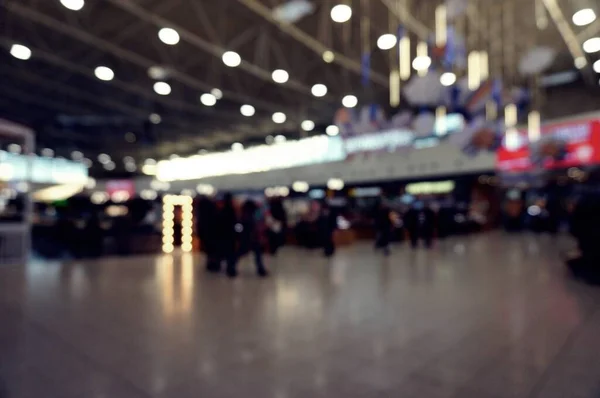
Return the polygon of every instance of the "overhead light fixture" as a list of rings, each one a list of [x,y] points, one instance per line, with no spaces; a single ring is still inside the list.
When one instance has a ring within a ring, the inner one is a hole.
[[[213,88],[211,91],[211,94],[218,100],[220,100],[223,96],[223,91],[217,88]]]
[[[169,95],[171,92],[171,87],[168,83],[164,82],[156,82],[153,87],[155,92],[160,95]]]
[[[587,53],[595,53],[600,51],[600,37],[595,37],[587,40],[583,43],[583,50]]]
[[[572,20],[575,25],[580,26],[584,26],[589,24],[595,21],[596,20],[596,16],[595,12],[591,9],[590,8],[586,8],[578,11],[573,15]]]
[[[18,154],[21,153],[22,149],[20,145],[13,143],[14,144],[9,144],[7,148],[10,153]]]
[[[351,7],[345,4],[338,4],[331,9],[331,18],[334,22],[341,23],[347,22],[352,16],[352,11]]]
[[[313,85],[311,90],[312,94],[316,97],[322,97],[326,95],[328,90],[326,86],[322,84],[317,84]]]
[[[315,128],[315,124],[313,121],[309,120],[306,120],[301,123],[301,128],[305,131],[311,131]]]
[[[278,124],[281,124],[285,122],[287,118],[285,114],[281,112],[275,112],[272,116],[273,123],[274,122]]]
[[[335,55],[332,51],[328,50],[324,51],[322,56],[324,61],[327,63],[332,63],[335,59]]]
[[[587,60],[585,56],[581,56],[574,59],[574,64],[577,69],[583,69],[587,64]]]
[[[356,96],[352,95],[346,95],[342,100],[342,105],[347,108],[354,108],[358,104],[358,100]]]
[[[177,44],[180,40],[180,37],[177,31],[171,28],[161,28],[158,34],[160,40],[164,43],[168,45],[173,45]]]
[[[109,171],[113,171],[116,167],[115,163],[111,161],[110,161],[103,165],[103,166],[105,170]]]
[[[226,51],[222,56],[222,60],[225,65],[229,67],[236,67],[240,65],[241,63],[241,58],[239,54],[233,51]]]
[[[600,73],[600,60],[597,60],[593,65],[593,69],[596,73]]]
[[[110,161],[111,163],[111,158],[109,155],[105,154],[102,154],[98,155],[98,161],[104,165],[109,163]]]
[[[431,64],[431,58],[428,56],[418,56],[413,60],[412,65],[413,69],[414,69],[419,72],[426,71],[427,71]]]
[[[292,189],[296,192],[301,193],[305,193],[309,191],[310,187],[308,183],[304,181],[297,181],[292,184]]]
[[[244,149],[244,147],[242,143],[236,142],[237,143],[233,143],[231,147],[232,151],[240,151]]]
[[[53,150],[49,148],[45,148],[41,150],[41,155],[45,157],[53,157],[54,155],[54,150]]]
[[[276,144],[283,143],[287,141],[287,138],[283,135],[278,135],[274,137],[274,141]]]
[[[400,78],[405,81],[409,79],[411,74],[411,60],[410,62],[411,54],[411,50],[410,37],[406,35],[400,38],[398,47],[399,53],[399,70]]]
[[[250,117],[254,115],[255,113],[255,108],[251,105],[245,104],[241,106],[240,111],[243,116]]]
[[[444,86],[449,86],[453,85],[456,81],[456,76],[454,73],[450,72],[446,72],[441,75],[440,79],[440,83]]]
[[[379,49],[384,50],[389,50],[395,47],[397,43],[397,39],[396,35],[387,33],[389,34],[384,34],[379,37],[377,41],[377,45]]]
[[[179,158],[179,155],[175,154],[171,154],[169,157],[169,160],[174,160]]]
[[[274,142],[274,137],[272,135],[268,135],[265,139],[266,144],[269,145],[273,144]]]
[[[130,143],[135,143],[136,141],[136,137],[135,133],[131,132],[127,132],[125,135],[125,140]]]
[[[272,72],[272,78],[274,82],[282,84],[285,83],[289,80],[289,75],[287,71],[281,69],[277,69]]]
[[[144,161],[145,166],[146,165],[156,165],[157,163],[157,161],[155,159],[149,158]]]
[[[339,127],[335,125],[329,125],[326,129],[326,134],[330,136],[337,136],[339,133]]]
[[[114,76],[114,74],[113,70],[105,66],[99,66],[95,68],[94,73],[96,77],[100,80],[105,81],[109,81],[113,80]]]
[[[91,168],[93,166],[93,162],[92,160],[88,158],[83,158],[81,162],[88,168]]]
[[[129,156],[125,156],[123,159],[123,162],[126,163],[134,163],[135,161],[133,157]]]
[[[71,158],[74,160],[78,161],[83,159],[84,156],[82,152],[78,151],[73,151],[71,154]]]
[[[14,57],[21,60],[26,60],[30,59],[32,54],[31,50],[27,47],[23,45],[19,44],[13,44],[10,50],[10,54]]]
[[[167,69],[161,66],[155,65],[156,66],[151,66],[148,70],[148,76],[153,79],[156,80],[163,80],[167,78],[169,73]]]
[[[345,184],[343,180],[338,178],[332,178],[327,181],[327,188],[331,190],[335,190],[338,191],[343,189]]]
[[[73,11],[77,11],[81,10],[84,6],[86,1],[82,0],[60,0],[61,4],[66,8]]]
[[[213,106],[216,104],[217,100],[217,99],[214,95],[209,93],[204,93],[206,94],[202,94],[200,98],[201,103],[206,106]]]
[[[162,119],[160,115],[156,113],[153,113],[149,115],[149,121],[153,124],[157,124],[161,123]]]
[[[132,173],[136,171],[137,169],[137,167],[135,163],[126,163],[124,167],[125,167],[125,170]]]

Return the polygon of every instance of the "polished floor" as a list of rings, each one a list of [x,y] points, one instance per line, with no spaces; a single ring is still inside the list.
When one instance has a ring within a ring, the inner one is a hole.
[[[65,264],[39,263],[25,267],[0,267],[0,398],[178,398],[249,397],[272,398],[315,397],[476,397],[600,398],[600,289],[567,278],[560,255],[571,244],[566,240],[528,235],[509,236],[493,233],[468,238],[455,238],[437,245],[433,250],[411,250],[399,244],[387,259],[366,243],[340,249],[331,261],[314,252],[288,247],[276,258],[267,258],[273,276],[265,280],[255,277],[249,258],[242,261],[240,277],[234,281],[202,272],[201,257],[183,256],[137,257]]]

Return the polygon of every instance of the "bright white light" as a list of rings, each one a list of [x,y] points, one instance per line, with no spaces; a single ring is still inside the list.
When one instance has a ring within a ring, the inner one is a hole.
[[[48,148],[45,148],[41,150],[41,155],[47,157],[53,157],[54,155],[54,151],[52,149]]]
[[[301,128],[305,131],[311,131],[315,128],[315,124],[313,121],[309,120],[306,120],[301,123]]]
[[[450,72],[446,72],[441,75],[440,79],[440,83],[444,86],[449,86],[453,85],[456,81],[456,76],[454,73]]]
[[[171,92],[171,87],[168,83],[164,82],[156,82],[153,87],[155,92],[160,95],[169,95]]]
[[[98,156],[98,160],[100,163],[105,165],[111,162],[111,158],[109,155],[105,154],[101,154],[99,155]]]
[[[600,51],[600,37],[595,37],[589,39],[583,43],[583,50],[587,53],[594,53]]]
[[[206,94],[202,94],[200,98],[201,103],[206,106],[213,106],[216,104],[217,100],[217,99],[214,95],[209,93],[204,93]]]
[[[142,173],[146,174],[147,175],[156,175],[157,171],[157,167],[156,165],[148,164],[144,164],[142,167]]]
[[[104,169],[108,171],[111,171],[115,169],[116,167],[115,163],[111,161],[107,162],[109,163],[104,164]]]
[[[10,50],[10,54],[14,57],[21,60],[27,60],[31,57],[32,53],[30,49],[27,47],[23,45],[17,44],[13,44]]]
[[[596,73],[600,73],[600,60],[597,60],[593,65],[593,69]]]
[[[99,192],[99,191],[93,193],[90,198],[92,203],[98,205],[103,204],[107,202],[109,198],[109,195],[105,192]]]
[[[272,119],[274,123],[280,124],[284,123],[286,120],[287,119],[285,114],[281,112],[276,112],[272,115]]]
[[[575,58],[574,63],[574,64],[577,69],[581,69],[585,67],[587,65],[587,61],[586,57],[582,56]]]
[[[223,96],[223,91],[217,88],[213,88],[211,91],[211,94],[218,100],[220,100]]]
[[[332,63],[333,62],[335,58],[335,54],[331,51],[330,50],[326,50],[322,55],[324,62],[328,63]]]
[[[352,95],[346,95],[342,100],[342,105],[347,108],[353,108],[358,104],[358,100],[356,96]]]
[[[231,51],[227,51],[222,55],[222,59],[224,64],[229,67],[236,67],[240,65],[241,63],[241,58],[239,54],[235,52]]]
[[[85,2],[84,0],[60,0],[61,4],[66,8],[73,11],[77,11],[81,10],[84,6]]]
[[[173,45],[177,44],[180,40],[180,37],[177,31],[171,28],[163,28],[159,31],[158,35],[160,40],[164,43],[168,45]]]
[[[415,70],[418,71],[426,70],[430,67],[431,63],[431,58],[428,56],[418,56],[413,60],[412,65]]]
[[[397,43],[397,39],[396,35],[392,34],[383,34],[378,38],[377,43],[378,48],[382,50],[388,50],[393,48]]]
[[[99,66],[95,68],[94,73],[96,77],[100,80],[105,81],[110,81],[114,78],[114,74],[113,70],[105,66]]]
[[[314,84],[311,90],[312,94],[316,97],[322,97],[326,95],[328,90],[326,86],[322,84]]]
[[[287,138],[285,136],[281,135],[278,135],[274,137],[274,142],[277,144],[286,142]]]
[[[154,124],[158,124],[161,123],[162,119],[160,115],[155,113],[153,113],[149,115],[149,121]]]
[[[241,106],[240,111],[243,116],[250,117],[254,115],[255,113],[255,109],[253,106],[246,104]]]
[[[338,126],[334,125],[329,125],[326,129],[326,134],[330,136],[336,136],[339,134],[339,130]]]
[[[344,187],[344,182],[342,179],[336,178],[331,178],[333,179],[329,179],[327,183],[327,188],[331,190],[335,190],[338,191],[343,189]]]
[[[200,195],[211,196],[215,193],[215,189],[212,185],[208,184],[201,184],[197,185],[196,190]]]
[[[96,180],[94,178],[88,177],[87,182],[86,180],[85,188],[90,190],[95,188],[97,184]]]
[[[74,160],[78,161],[83,159],[84,156],[82,152],[78,151],[73,151],[71,154],[71,158]]]
[[[541,214],[541,209],[540,207],[536,205],[533,205],[529,207],[527,211],[530,216],[537,216]]]
[[[331,9],[331,18],[334,22],[341,23],[347,22],[352,16],[352,11],[351,7],[345,4],[338,4]]]
[[[578,26],[584,26],[589,24],[595,21],[596,17],[596,16],[595,12],[591,9],[590,8],[586,8],[578,11],[573,15],[572,19],[574,24]]]
[[[293,183],[292,188],[295,192],[304,193],[308,192],[310,187],[308,183],[303,181],[297,181]]]
[[[289,75],[287,71],[281,69],[277,69],[272,72],[272,78],[274,82],[282,84],[285,83],[289,80]]]
[[[126,171],[131,172],[135,172],[137,169],[137,167],[135,163],[126,163],[125,166],[124,165]]]
[[[12,143],[14,144],[9,144],[7,148],[9,152],[17,154],[20,153],[22,149],[20,145],[16,144]]]
[[[145,200],[151,201],[156,200],[157,196],[158,196],[156,191],[149,189],[145,189],[140,192],[140,197]]]
[[[232,151],[240,151],[244,149],[244,147],[242,143],[236,142],[237,143],[233,143],[231,147]]]
[[[174,160],[179,158],[179,155],[175,154],[171,154],[169,157],[170,160]]]
[[[149,158],[144,161],[145,166],[146,165],[156,165],[157,163],[157,161],[155,159]]]

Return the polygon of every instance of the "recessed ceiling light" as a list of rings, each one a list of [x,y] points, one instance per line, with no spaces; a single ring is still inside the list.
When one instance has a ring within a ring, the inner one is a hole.
[[[212,94],[208,93],[205,93],[201,95],[200,100],[203,105],[208,106],[213,106],[215,105],[217,101],[216,97]]]
[[[116,167],[115,163],[111,161],[110,161],[106,163],[105,162],[104,166],[103,166],[105,170],[110,171],[114,170]]]
[[[315,128],[315,124],[313,121],[309,120],[306,120],[301,123],[301,128],[305,131],[311,131]]]
[[[179,155],[175,154],[171,154],[169,157],[169,160],[174,160],[179,158]]]
[[[287,141],[287,138],[283,135],[278,135],[274,137],[274,142],[277,143],[283,143]]]
[[[171,28],[161,28],[158,34],[160,40],[164,43],[168,45],[173,45],[177,44],[180,40],[180,37],[177,31]]]
[[[600,37],[595,37],[587,40],[583,43],[583,50],[588,53],[594,53],[600,51]]]
[[[157,94],[162,95],[169,95],[171,92],[171,87],[168,83],[164,82],[156,82],[154,85],[154,90]]]
[[[330,136],[337,136],[339,133],[339,128],[335,125],[329,125],[326,129],[326,134]]]
[[[582,56],[581,56],[574,59],[574,64],[577,69],[581,69],[585,67],[587,65],[587,61],[586,57]]]
[[[144,161],[145,166],[146,165],[148,165],[152,166],[157,164],[157,161],[155,159],[149,158]]]
[[[287,119],[285,114],[281,112],[276,112],[272,115],[272,119],[274,123],[280,124],[284,123],[286,120]]]
[[[440,79],[440,83],[444,86],[449,86],[453,85],[456,81],[456,76],[454,73],[450,72],[446,72],[441,75]]]
[[[74,160],[78,161],[83,159],[84,156],[82,152],[78,151],[73,151],[71,154],[71,158]]]
[[[148,70],[148,76],[153,79],[156,80],[163,80],[167,78],[169,74],[168,69],[165,69],[167,68],[160,66],[156,65],[151,67]]]
[[[346,95],[342,100],[342,105],[345,107],[349,108],[353,108],[358,104],[358,100],[356,96],[352,95]]]
[[[127,132],[125,135],[125,140],[130,143],[135,143],[137,138],[136,137],[135,133],[131,132]]]
[[[596,16],[595,12],[591,9],[590,8],[586,8],[578,11],[573,15],[572,19],[574,24],[578,26],[584,26],[589,24],[595,21],[596,17]]]
[[[255,113],[255,108],[251,105],[245,104],[241,106],[240,111],[243,116],[250,117],[254,115]]]
[[[332,8],[330,14],[333,21],[339,23],[343,23],[348,21],[352,16],[352,11],[351,7],[345,4],[338,4]]]
[[[222,56],[222,60],[225,65],[229,67],[236,67],[240,65],[241,63],[241,58],[239,54],[233,51],[226,51]]]
[[[244,147],[242,143],[236,142],[237,143],[233,143],[231,147],[232,151],[240,151],[244,149]]]
[[[54,150],[53,150],[49,148],[45,148],[41,150],[41,155],[47,157],[53,157],[54,155]]]
[[[86,1],[82,0],[60,0],[61,4],[66,8],[73,11],[77,11],[81,10],[84,6]]]
[[[100,80],[105,81],[110,81],[114,78],[114,74],[113,70],[105,66],[99,66],[95,68],[94,73],[96,77]]]
[[[149,121],[154,124],[157,124],[161,123],[162,119],[160,115],[156,113],[153,113],[149,115]]]
[[[22,149],[20,145],[13,143],[14,144],[9,144],[7,148],[9,152],[17,154],[20,153]]]
[[[10,54],[14,57],[21,60],[27,60],[31,57],[32,53],[30,49],[27,47],[23,45],[17,44],[13,44],[10,50]]]
[[[427,70],[430,67],[431,63],[431,58],[428,56],[418,56],[413,60],[412,64],[413,68],[417,71]]]
[[[214,88],[211,90],[211,94],[218,100],[219,100],[223,97],[223,93],[220,89],[216,88]]]
[[[334,61],[335,57],[334,53],[332,51],[328,50],[327,49],[324,53],[323,51],[323,60],[327,63],[331,63]]]
[[[93,166],[93,162],[92,160],[88,158],[84,158],[83,160],[82,158],[82,162],[87,168],[91,168]]]
[[[281,69],[277,69],[272,72],[272,78],[274,82],[282,84],[285,83],[289,80],[289,75],[287,71]]]
[[[593,69],[596,73],[600,73],[600,60],[597,60],[593,65]]]
[[[396,35],[387,33],[389,34],[384,34],[379,37],[377,41],[377,45],[379,49],[384,50],[388,50],[393,48],[397,43],[397,39]]]
[[[124,165],[126,171],[131,172],[135,172],[137,169],[137,165],[134,163],[128,162],[130,163],[126,163],[125,166]]]
[[[135,163],[135,161],[133,157],[129,156],[125,156],[123,159],[123,162],[126,163]]]
[[[273,144],[274,141],[274,137],[272,135],[268,135],[265,139],[266,144],[270,145]]]
[[[105,154],[102,154],[98,155],[98,161],[103,164],[106,164],[110,162],[111,161],[111,157],[109,155]]]
[[[328,90],[326,86],[322,84],[314,84],[311,90],[312,94],[316,97],[322,97],[326,95]]]

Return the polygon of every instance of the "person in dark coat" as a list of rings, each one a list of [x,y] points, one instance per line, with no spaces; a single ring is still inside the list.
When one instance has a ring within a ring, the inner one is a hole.
[[[433,239],[435,222],[434,221],[435,215],[433,211],[421,201],[416,201],[411,208],[406,214],[404,218],[404,222],[410,237],[412,247],[416,248],[420,239],[423,239],[426,247],[430,249]]]
[[[580,199],[571,215],[570,224],[570,232],[576,240],[578,245],[579,254],[567,260],[567,265],[574,275],[596,284],[600,284],[600,246],[598,243],[598,236],[600,236],[600,198],[595,195],[589,194]]]
[[[376,211],[375,216],[375,228],[376,232],[375,247],[377,249],[383,249],[384,255],[388,256],[390,253],[389,244],[393,226],[390,217],[390,210],[383,201],[379,201]]]
[[[321,206],[320,213],[318,220],[318,227],[322,241],[325,257],[331,257],[335,252],[334,233],[337,227],[337,220],[329,205],[324,201]]]
[[[242,207],[240,223],[241,223],[240,244],[239,255],[241,256],[249,252],[253,252],[257,274],[261,277],[269,276],[263,262],[262,251],[262,244],[265,233],[264,219],[258,206],[253,200],[247,200]],[[227,275],[232,276],[237,275],[237,270],[234,269],[232,273]]]
[[[237,276],[236,265],[237,261],[236,246],[236,226],[238,222],[233,202],[233,196],[229,193],[225,193],[223,200],[222,205],[217,214],[217,218],[214,230],[217,245],[216,250],[218,254],[217,258],[218,268],[224,260],[227,264],[227,275],[231,277]]]
[[[216,203],[207,197],[201,197],[198,203],[197,210],[196,229],[197,235],[200,240],[202,248],[206,256],[206,270],[209,272],[220,272],[221,268],[219,258],[219,243],[217,234],[215,232],[217,225],[218,216]]]

